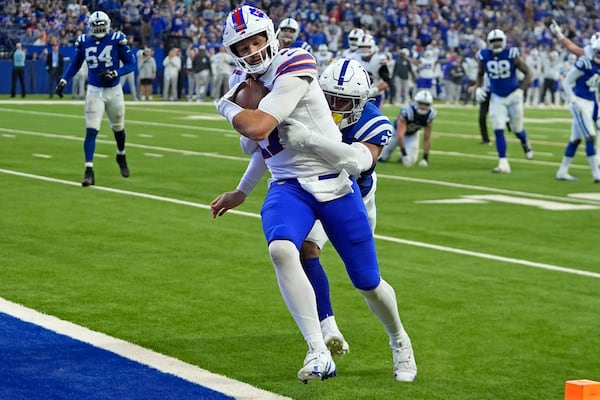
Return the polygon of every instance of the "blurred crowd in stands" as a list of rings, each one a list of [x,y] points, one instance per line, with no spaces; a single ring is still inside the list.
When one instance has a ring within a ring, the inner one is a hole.
[[[445,98],[444,80],[451,84],[450,68],[458,61],[464,68],[465,81],[471,80],[475,51],[484,46],[487,33],[496,28],[506,32],[509,46],[519,46],[525,59],[533,48],[543,60],[555,55],[562,61],[567,61],[567,54],[556,41],[546,26],[554,18],[577,44],[584,45],[593,33],[600,30],[600,0],[563,1],[523,0],[482,1],[466,0],[316,0],[265,0],[245,3],[253,4],[264,10],[274,19],[275,25],[287,17],[295,18],[300,24],[300,39],[309,43],[315,49],[324,44],[335,55],[347,46],[347,35],[354,27],[373,33],[380,51],[388,55],[390,60],[390,71],[403,52],[411,59],[418,59],[429,49],[438,60],[436,77],[439,87],[434,94],[438,98]],[[111,17],[113,29],[123,31],[134,49],[165,49],[166,37],[188,37],[191,48],[198,52],[205,50],[210,57],[219,53],[223,20],[229,11],[243,2],[219,0],[82,0],[70,2],[59,0],[0,0],[0,53],[8,59],[18,41],[24,46],[45,46],[57,42],[63,47],[72,46],[78,35],[86,32],[86,23],[92,11],[103,10]],[[181,61],[184,67],[189,49],[184,48]],[[157,63],[162,68],[161,58]]]

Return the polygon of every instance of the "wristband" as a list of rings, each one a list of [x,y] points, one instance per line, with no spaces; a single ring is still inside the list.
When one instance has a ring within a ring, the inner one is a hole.
[[[218,103],[217,107],[220,114],[226,118],[229,123],[233,125],[233,118],[244,109],[233,102],[229,100],[224,96]]]

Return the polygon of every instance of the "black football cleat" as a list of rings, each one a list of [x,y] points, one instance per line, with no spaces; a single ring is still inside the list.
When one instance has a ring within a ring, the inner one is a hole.
[[[130,176],[130,172],[128,168],[126,160],[126,156],[123,154],[117,154],[116,157],[116,162],[118,163],[120,170],[122,176],[126,178]]]
[[[93,185],[95,185],[95,179],[94,172],[92,167],[86,167],[84,175],[84,178],[82,182],[82,186],[85,187]]]

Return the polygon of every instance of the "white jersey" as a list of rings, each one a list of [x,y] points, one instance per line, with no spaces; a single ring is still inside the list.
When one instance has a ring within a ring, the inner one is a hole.
[[[261,101],[258,108],[276,118],[280,123],[287,118],[294,119],[304,124],[312,133],[325,135],[341,142],[341,133],[334,121],[324,94],[317,81],[317,70],[315,58],[305,50],[300,48],[280,49],[267,71],[258,78],[270,92]],[[277,128],[266,139],[256,142],[244,137],[241,138],[243,150],[248,153],[260,150],[273,179],[280,180],[315,177],[337,173],[336,169],[311,152],[302,151],[289,147],[285,148],[280,144]],[[246,79],[247,74],[243,70],[236,69],[230,79],[230,87]],[[310,81],[306,90],[302,93],[297,93],[299,87],[305,87],[300,83],[304,81]],[[290,97],[295,99],[299,95],[301,100],[296,104],[290,104]]]
[[[540,79],[542,75],[542,61],[541,57],[528,55],[525,61],[526,64],[529,68],[531,72],[532,76],[532,81],[538,79]]]
[[[349,48],[346,49],[345,48],[341,54],[341,58],[352,59],[354,59],[355,58],[356,50],[353,50]]]
[[[372,86],[377,86],[384,81],[383,80],[380,75],[379,72],[382,66],[388,66],[388,59],[386,55],[381,53],[377,53],[373,54],[369,60],[364,60],[361,54],[357,52],[354,57],[354,59],[361,63],[363,67],[368,73],[371,79]]]
[[[319,51],[318,52],[314,54],[315,59],[317,64],[317,69],[319,77],[322,73],[333,60],[333,53],[329,51],[323,53]]]
[[[419,78],[428,79],[433,79],[435,76],[435,69],[437,61],[435,58],[421,58],[419,64],[417,68],[417,74]]]

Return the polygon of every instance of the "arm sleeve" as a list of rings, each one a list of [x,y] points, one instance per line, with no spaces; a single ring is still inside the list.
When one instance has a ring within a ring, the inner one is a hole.
[[[257,185],[260,181],[264,175],[267,169],[265,162],[260,151],[255,151],[252,155],[249,163],[246,170],[239,183],[237,189],[244,193],[247,197]]]
[[[272,91],[261,100],[258,109],[271,115],[280,123],[291,114],[308,89],[310,84],[309,80],[296,76],[284,76],[277,79]]]

